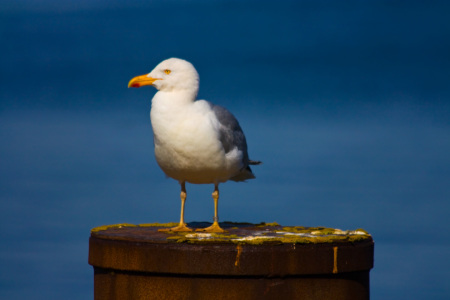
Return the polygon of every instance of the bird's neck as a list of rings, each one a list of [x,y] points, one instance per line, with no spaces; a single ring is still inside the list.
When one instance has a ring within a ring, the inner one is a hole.
[[[182,92],[170,92],[158,91],[155,95],[152,100],[150,115],[153,131],[156,139],[161,136],[166,132],[172,130],[181,122],[185,119],[185,115],[189,113],[194,103],[197,94]]]
[[[179,107],[186,105],[192,104],[196,99],[197,91],[183,90],[178,91],[168,91],[170,92],[162,91],[158,91],[155,95],[152,100],[152,106]]]

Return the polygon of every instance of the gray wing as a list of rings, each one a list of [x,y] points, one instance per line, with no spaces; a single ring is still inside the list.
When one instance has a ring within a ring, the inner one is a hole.
[[[244,134],[237,120],[228,110],[223,107],[216,105],[210,104],[214,113],[221,125],[220,130],[220,140],[223,146],[226,153],[230,152],[234,147],[236,147],[243,152],[243,161],[245,166],[247,166],[249,162],[246,139]]]
[[[221,125],[220,130],[220,140],[224,148],[226,154],[236,147],[243,153],[243,167],[240,173],[230,179],[234,181],[246,181],[244,180],[255,178],[254,174],[248,164],[256,165],[262,163],[258,161],[250,161],[248,155],[246,139],[244,134],[236,118],[225,108],[220,106],[214,105],[210,103],[212,109]]]

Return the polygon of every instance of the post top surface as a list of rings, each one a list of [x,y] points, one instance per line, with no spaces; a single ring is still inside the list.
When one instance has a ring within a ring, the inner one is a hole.
[[[195,275],[206,276],[295,276],[309,274],[326,274],[370,270],[373,266],[373,241],[371,236],[363,230],[344,231],[337,229],[320,227],[282,226],[276,223],[267,224],[231,223],[223,223],[219,224],[228,232],[222,233],[211,233],[187,232],[179,233],[161,232],[157,229],[171,227],[175,224],[143,224],[139,225],[121,224],[97,227],[92,230],[89,248],[89,263],[95,267],[114,270],[147,272],[157,274]],[[207,227],[211,223],[188,223],[194,229]]]
[[[254,245],[273,244],[321,244],[369,241],[373,240],[371,235],[363,229],[349,230],[344,230],[322,227],[286,226],[282,226],[277,223],[262,223],[258,224],[244,223],[223,222],[219,225],[227,231],[223,233],[183,232],[161,232],[157,229],[171,227],[177,224],[171,223],[166,224],[156,223],[135,225],[131,224],[120,224],[101,226],[92,229],[91,236],[97,238],[113,240],[121,240],[158,243],[183,243],[194,244],[225,243]],[[192,222],[187,225],[194,229],[207,227],[211,223],[203,222]]]

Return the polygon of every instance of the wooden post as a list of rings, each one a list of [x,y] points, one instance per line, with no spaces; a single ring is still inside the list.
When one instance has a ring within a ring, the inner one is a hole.
[[[343,231],[327,228],[282,227],[277,224],[250,224],[220,223],[228,232],[224,234],[190,233],[166,233],[157,231],[165,224],[131,225],[124,224],[94,228],[91,234],[89,249],[89,262],[94,268],[94,300],[110,299],[329,299],[369,299],[369,272],[373,265],[374,244],[371,236],[362,230],[352,231]],[[190,227],[205,227],[210,224],[190,223]]]

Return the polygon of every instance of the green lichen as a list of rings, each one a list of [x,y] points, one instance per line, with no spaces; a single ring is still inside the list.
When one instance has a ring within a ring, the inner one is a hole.
[[[268,223],[262,222],[262,223],[255,225],[258,227],[270,227],[281,226],[276,222]]]
[[[148,223],[140,224],[137,226],[142,227],[175,227],[180,224],[178,223],[173,222],[169,223]]]
[[[312,236],[314,237],[308,236],[292,236],[286,235],[282,241],[283,243],[300,244],[316,244],[323,243],[348,242],[354,242],[361,241],[368,238],[368,236],[356,235],[336,235]]]
[[[92,229],[91,228],[91,232],[97,232],[102,231],[113,228],[133,227],[174,227],[178,225],[178,223],[148,223],[136,225],[127,223],[121,223],[123,224],[105,225],[96,227]]]
[[[226,234],[220,233],[218,234],[214,234],[214,238],[223,239],[232,239],[239,238],[239,236],[235,234]]]
[[[296,233],[306,233],[319,235],[323,235],[334,234],[336,230],[337,229],[322,227],[309,227],[297,226],[293,226],[291,227],[283,227],[282,231]]]
[[[167,239],[179,243],[193,243],[197,244],[199,243],[222,242],[229,242],[235,239],[239,238],[239,236],[235,234],[219,233],[206,233],[184,232],[178,232],[173,235],[166,238]]]
[[[343,231],[338,229],[323,227],[314,227],[292,226],[279,229],[271,229],[267,228],[263,231],[250,231],[250,234],[243,235],[235,234],[219,233],[201,234],[201,235],[189,233],[185,234],[181,233],[168,237],[166,239],[179,243],[201,244],[215,242],[225,242],[237,244],[255,245],[268,244],[313,244],[343,242],[356,242],[366,240],[372,236],[362,229],[358,229],[354,231]],[[256,228],[279,226],[274,224],[263,226],[259,223]]]
[[[230,242],[236,244],[258,245],[263,244],[311,244],[342,242],[355,242],[365,240],[371,237],[369,234],[361,234],[362,231],[358,230],[358,234],[350,232],[337,231],[344,233],[334,234],[335,230],[331,231],[331,228],[323,228],[322,232],[314,234],[310,232],[317,232],[319,228],[315,227],[314,230],[309,229],[302,230],[296,229],[292,231],[257,232],[259,233],[256,235],[244,235],[215,233],[198,235],[190,233],[180,233],[167,237],[167,240],[179,243],[201,244],[215,242]],[[299,231],[306,231],[304,232],[297,232]]]
[[[123,224],[105,225],[96,227],[92,229],[91,230],[92,234],[93,233],[106,230],[111,228],[115,228],[132,227],[137,227],[137,225],[125,223],[121,223]]]

